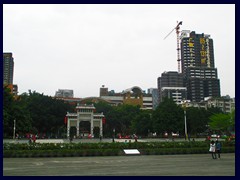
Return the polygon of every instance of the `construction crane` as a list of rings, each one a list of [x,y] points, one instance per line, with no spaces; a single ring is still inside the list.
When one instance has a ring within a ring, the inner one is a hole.
[[[181,73],[180,66],[180,59],[181,61],[180,56],[180,40],[179,36],[180,30],[180,25],[182,25],[182,21],[178,22],[180,23],[177,22],[177,26],[169,33],[167,35],[164,39],[164,40],[175,30],[176,30],[177,38],[177,55],[178,69],[178,73]]]

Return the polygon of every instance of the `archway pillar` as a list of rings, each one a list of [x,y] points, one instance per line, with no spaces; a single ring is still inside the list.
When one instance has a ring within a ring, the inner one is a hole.
[[[93,121],[93,113],[91,116],[91,135],[93,135],[94,126]]]
[[[69,138],[70,134],[70,118],[68,118],[67,125],[67,138]]]

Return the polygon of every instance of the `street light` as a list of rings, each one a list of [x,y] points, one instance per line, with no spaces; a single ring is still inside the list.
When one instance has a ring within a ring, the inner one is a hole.
[[[184,109],[184,116],[185,130],[185,135],[186,141],[188,139],[187,126],[186,113],[186,102],[185,100],[183,105]]]
[[[184,109],[184,115],[185,129],[185,136],[187,140],[188,138],[187,128],[186,115],[186,109]]]
[[[114,143],[115,133],[115,127],[113,130],[113,141]]]
[[[16,120],[14,118],[14,122],[13,135],[13,139],[15,139],[15,135],[16,125]]]

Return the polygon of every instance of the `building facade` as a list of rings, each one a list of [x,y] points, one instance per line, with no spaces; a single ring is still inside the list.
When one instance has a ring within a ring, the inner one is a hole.
[[[148,94],[151,94],[152,96],[152,106],[154,110],[156,109],[159,104],[159,93],[158,88],[151,88],[149,89],[148,90]]]
[[[212,97],[205,100],[205,104],[206,103],[208,107],[215,107],[219,108],[225,113],[230,113],[235,110],[235,98],[231,98],[228,96],[221,96],[223,97],[216,98],[212,98]]]
[[[12,53],[3,53],[3,84],[6,85],[13,84],[13,80],[14,68],[14,59]]]
[[[108,96],[108,92],[109,94],[108,89],[108,88],[105,87],[105,85],[101,85],[103,86],[100,88],[100,97],[103,96]]]
[[[73,98],[74,97],[73,90],[65,89],[58,89],[58,90],[57,92],[56,90],[55,97],[66,98]]]
[[[199,102],[205,98],[210,96],[213,97],[220,97],[220,80],[218,79],[217,70],[214,63],[214,54],[213,41],[209,35],[203,33],[201,34],[196,34],[193,30],[192,32],[181,35],[181,64],[182,72],[184,80],[184,83],[187,89],[187,99],[195,102]]]
[[[234,111],[235,109],[235,98],[231,98],[228,96],[221,96],[223,97],[212,98],[214,97],[209,97],[204,99],[203,101],[199,102],[183,101],[181,104],[182,106],[189,107],[203,108],[206,109],[214,107],[214,108],[218,108],[222,110],[222,112],[226,113],[230,113]]]
[[[109,91],[107,89],[108,93],[106,93],[106,89],[108,88],[102,87],[100,89],[100,98],[101,98],[116,105],[121,104],[138,105],[142,108],[140,109],[153,109],[153,101],[152,96],[153,95],[144,93],[144,92],[140,87],[136,86],[132,87],[125,90],[124,90],[120,93],[115,93],[113,90]],[[103,88],[105,89],[103,92]]]
[[[159,98],[159,102],[161,103],[165,97],[172,98],[178,105],[184,99],[186,99],[186,95],[187,91],[186,92],[186,87],[184,87],[184,83],[183,74],[173,71],[168,71],[170,72],[165,72],[160,75],[162,76],[158,78],[158,84]]]
[[[3,85],[10,89],[12,94],[15,96],[17,96],[18,92],[18,86],[17,84],[13,84],[14,68],[14,61],[13,54],[9,52],[7,53],[3,53]]]

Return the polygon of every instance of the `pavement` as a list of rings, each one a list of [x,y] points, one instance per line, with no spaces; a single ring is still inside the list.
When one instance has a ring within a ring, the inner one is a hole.
[[[212,159],[211,154],[198,154],[176,155],[136,155],[114,156],[105,156],[83,157],[35,158],[3,158],[3,176],[235,176],[235,153],[227,153],[222,155],[221,159]]]

